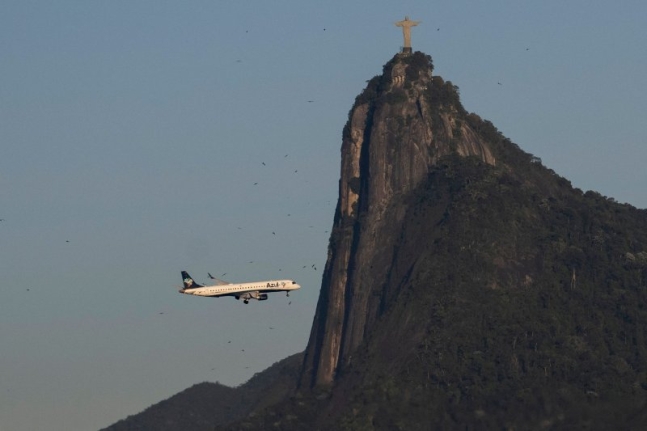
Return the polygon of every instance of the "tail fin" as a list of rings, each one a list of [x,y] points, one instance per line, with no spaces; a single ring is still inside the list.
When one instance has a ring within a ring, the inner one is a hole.
[[[194,288],[203,287],[203,285],[201,285],[194,281],[192,277],[185,271],[182,271],[181,273],[183,281],[184,289],[189,289]]]

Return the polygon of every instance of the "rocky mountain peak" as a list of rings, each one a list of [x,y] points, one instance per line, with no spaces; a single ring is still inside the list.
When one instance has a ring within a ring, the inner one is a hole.
[[[389,213],[394,199],[411,191],[424,180],[440,158],[447,155],[476,156],[488,164],[496,165],[494,151],[465,118],[467,114],[460,103],[456,86],[434,75],[431,57],[420,52],[409,54],[398,54],[384,66],[382,75],[374,77],[356,100],[344,130],[341,150],[342,156],[338,204],[321,293],[306,355],[302,386],[326,385],[333,382],[336,372],[351,360],[354,349],[359,345],[382,309],[380,287],[392,269],[389,264],[394,254],[387,244],[395,236],[392,231],[402,216],[396,211]]]

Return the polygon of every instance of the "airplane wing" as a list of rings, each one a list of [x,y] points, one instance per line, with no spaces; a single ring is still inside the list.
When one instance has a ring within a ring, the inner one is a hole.
[[[227,285],[231,284],[231,283],[217,278],[208,273],[208,277],[213,280],[215,280],[215,285]]]

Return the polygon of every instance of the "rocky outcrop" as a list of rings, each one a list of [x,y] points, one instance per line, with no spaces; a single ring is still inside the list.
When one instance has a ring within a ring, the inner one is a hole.
[[[464,156],[477,156],[488,164],[495,165],[494,151],[463,118],[466,114],[459,103],[455,86],[432,75],[433,68],[430,57],[418,52],[412,55],[397,55],[385,66],[383,75],[374,78],[356,101],[344,131],[341,151],[342,155],[339,197],[319,301],[305,357],[301,386],[308,387],[331,384],[339,370],[352,361],[353,353],[382,311],[386,292],[387,278],[393,273],[394,243],[403,214],[391,205],[394,199],[411,191],[424,180],[441,157],[454,153]]]

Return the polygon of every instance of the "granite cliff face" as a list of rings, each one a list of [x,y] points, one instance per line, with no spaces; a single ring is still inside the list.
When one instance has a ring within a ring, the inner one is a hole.
[[[456,89],[452,84],[432,75],[433,68],[430,56],[417,52],[412,55],[397,55],[385,66],[383,75],[373,78],[353,106],[343,133],[341,173],[338,202],[322,289],[306,354],[301,385],[305,387],[333,384],[336,373],[352,360],[353,353],[384,308],[388,278],[394,275],[394,243],[401,228],[404,211],[392,210],[394,198],[405,195],[417,187],[441,157],[451,154],[477,157],[488,164],[495,165],[497,161],[488,143],[462,119],[466,114],[459,102]]]

